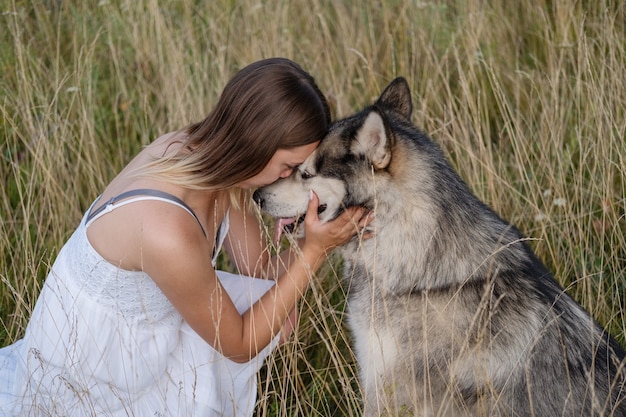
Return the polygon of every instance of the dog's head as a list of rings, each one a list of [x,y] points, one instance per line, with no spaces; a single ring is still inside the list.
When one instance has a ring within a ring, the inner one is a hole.
[[[277,219],[277,228],[293,232],[294,227],[306,212],[311,190],[317,194],[320,204],[318,210],[319,218],[323,221],[333,220],[347,207],[357,205],[374,209],[377,177],[384,176],[392,161],[395,139],[390,127],[390,122],[400,120],[404,123],[409,123],[412,107],[409,87],[405,79],[400,77],[390,83],[375,103],[354,115],[336,122],[331,127],[328,134],[322,141],[317,149],[288,177],[261,188],[254,193],[254,199],[265,212]]]

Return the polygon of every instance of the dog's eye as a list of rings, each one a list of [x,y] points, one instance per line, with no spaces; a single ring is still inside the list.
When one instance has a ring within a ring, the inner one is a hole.
[[[302,171],[301,174],[301,178],[305,180],[313,177],[314,176],[307,171]]]

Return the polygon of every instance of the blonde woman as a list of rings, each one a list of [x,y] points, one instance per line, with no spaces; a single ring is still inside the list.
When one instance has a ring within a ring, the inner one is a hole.
[[[226,86],[214,110],[203,121],[160,137],[143,149],[109,185],[89,209],[51,268],[23,339],[0,351],[0,410],[7,415],[42,416],[251,416],[256,400],[256,373],[271,349],[288,336],[293,325],[294,312],[313,275],[333,248],[345,242],[370,221],[363,208],[350,208],[334,221],[323,225],[317,217],[317,197],[312,195],[305,221],[305,236],[297,246],[272,259],[256,215],[249,210],[246,197],[250,190],[289,175],[316,147],[331,123],[328,106],[312,77],[291,60],[276,58],[256,62],[239,71]],[[223,246],[241,276],[215,270],[216,255]]]

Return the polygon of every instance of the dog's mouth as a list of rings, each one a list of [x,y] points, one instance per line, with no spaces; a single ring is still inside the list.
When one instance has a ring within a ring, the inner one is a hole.
[[[276,219],[274,230],[274,243],[278,244],[283,233],[294,234],[296,231],[298,226],[304,221],[305,216],[304,214],[297,217],[291,218],[280,218]],[[327,206],[326,204],[322,204],[318,206],[318,215],[322,213],[326,210]]]
[[[296,218],[281,218],[277,219],[275,223],[274,234],[274,243],[278,244],[283,233],[293,234],[295,230],[297,225],[301,223],[304,219],[304,215]]]

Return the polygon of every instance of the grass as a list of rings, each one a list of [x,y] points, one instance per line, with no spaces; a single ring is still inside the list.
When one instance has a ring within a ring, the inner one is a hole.
[[[313,74],[331,102],[336,118],[348,114],[373,100],[394,76],[407,77],[414,95],[414,121],[438,141],[476,194],[535,240],[536,251],[570,293],[625,345],[626,333],[626,6],[616,1],[495,0],[488,2],[391,0],[376,2],[309,0],[251,2],[230,0],[161,2],[103,0],[95,2],[1,0],[0,5],[0,229],[0,347],[21,338],[49,266],[85,210],[113,176],[142,147],[158,135],[202,118],[211,108],[223,86],[237,69],[257,59],[273,56],[291,57]],[[292,343],[278,350],[261,374],[259,416],[308,415],[358,415],[358,384],[348,334],[342,329],[344,295],[337,279],[339,260],[327,264],[303,304],[300,328]]]

